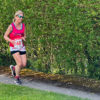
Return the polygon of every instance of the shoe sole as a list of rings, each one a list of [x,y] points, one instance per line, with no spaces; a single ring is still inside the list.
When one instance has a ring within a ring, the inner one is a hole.
[[[12,71],[12,76],[15,76],[13,70],[12,66],[14,65],[10,65],[11,73]]]
[[[18,83],[15,81],[13,82],[17,85],[22,85],[22,83]]]

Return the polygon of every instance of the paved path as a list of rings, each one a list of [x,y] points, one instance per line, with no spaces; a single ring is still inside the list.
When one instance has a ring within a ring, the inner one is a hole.
[[[80,90],[73,89],[65,88],[54,86],[50,84],[46,83],[48,84],[45,83],[33,81],[30,81],[26,79],[22,79],[23,84],[21,85],[26,86],[32,88],[43,90],[47,91],[51,91],[54,92],[68,95],[73,96],[75,96],[83,98],[87,98],[91,100],[100,100],[100,95],[95,94],[93,93],[80,91]],[[14,79],[8,76],[4,75],[0,75],[0,82],[3,83],[10,84],[14,84]]]

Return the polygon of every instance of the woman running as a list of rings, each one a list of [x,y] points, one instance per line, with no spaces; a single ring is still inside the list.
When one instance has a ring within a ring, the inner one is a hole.
[[[20,77],[20,74],[21,68],[26,66],[27,60],[26,55],[26,51],[25,47],[23,43],[23,40],[24,42],[26,38],[25,25],[26,24],[22,23],[24,17],[24,13],[20,10],[16,12],[14,16],[13,22],[8,26],[8,28],[5,33],[4,38],[6,40],[11,43],[9,43],[11,53],[16,63],[16,64],[15,66],[11,65],[10,64],[10,68],[12,72],[12,74],[15,78],[15,83],[20,85],[22,83],[19,77]]]

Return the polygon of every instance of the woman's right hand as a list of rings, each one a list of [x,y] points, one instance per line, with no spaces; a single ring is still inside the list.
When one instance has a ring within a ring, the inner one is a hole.
[[[10,41],[14,46],[15,42],[14,40],[10,40]]]

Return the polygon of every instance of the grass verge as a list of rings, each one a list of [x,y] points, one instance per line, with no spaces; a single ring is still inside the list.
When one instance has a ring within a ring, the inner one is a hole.
[[[87,99],[82,99],[77,97],[64,95],[55,93],[48,91],[43,91],[30,88],[22,86],[11,85],[9,84],[4,84],[0,83],[0,100],[89,100]]]

